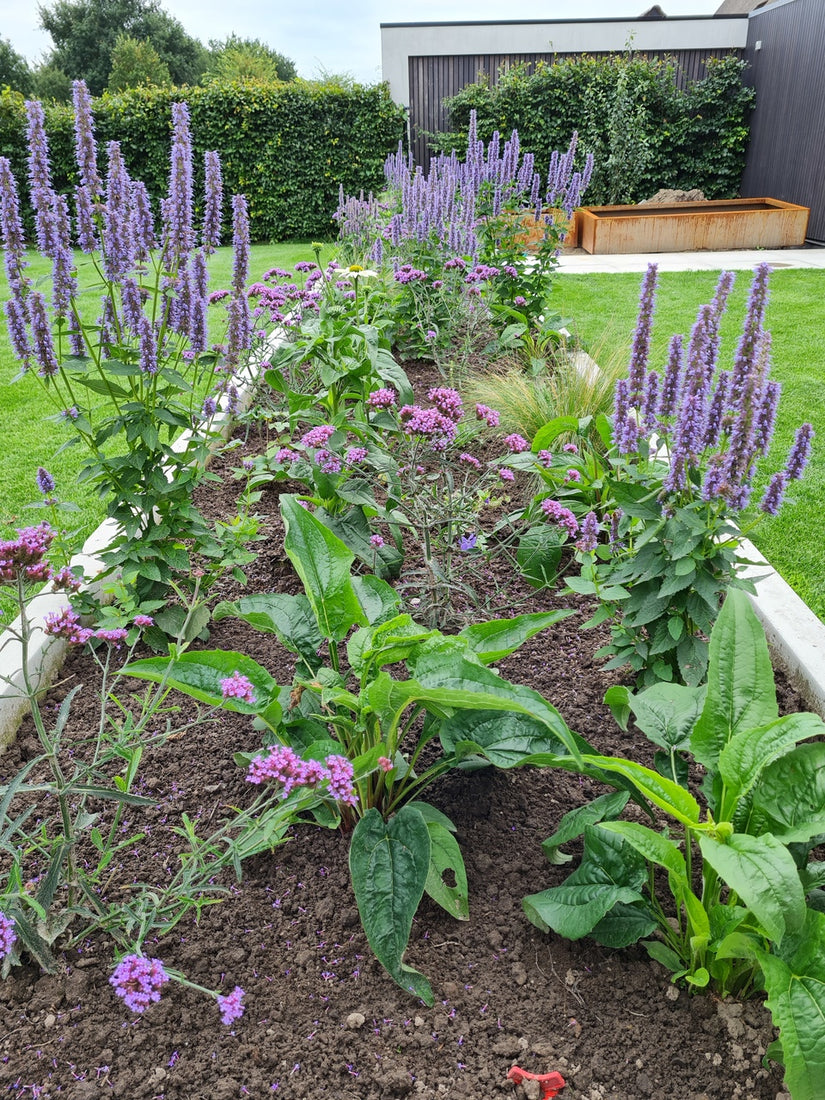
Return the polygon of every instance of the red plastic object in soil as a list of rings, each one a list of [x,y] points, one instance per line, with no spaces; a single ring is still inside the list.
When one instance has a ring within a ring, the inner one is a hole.
[[[541,1100],[549,1100],[557,1095],[559,1091],[565,1087],[565,1082],[562,1076],[556,1072],[544,1074],[535,1074],[524,1070],[517,1066],[513,1066],[509,1071],[507,1076],[517,1084],[527,1080],[535,1081],[539,1083],[542,1089]]]

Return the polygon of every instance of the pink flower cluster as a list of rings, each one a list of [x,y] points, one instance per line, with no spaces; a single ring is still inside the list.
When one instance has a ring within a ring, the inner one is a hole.
[[[122,997],[129,1008],[136,1013],[143,1013],[150,1003],[159,1001],[162,985],[169,980],[160,960],[146,958],[140,955],[132,954],[124,956],[109,979],[118,996]]]
[[[504,442],[508,449],[512,453],[522,453],[530,449],[530,444],[524,437],[517,433],[511,433],[504,438]]]
[[[245,994],[241,987],[236,986],[232,992],[228,996],[217,995],[216,998],[222,1021],[227,1026],[243,1016],[244,1008],[242,1001]]]
[[[432,402],[439,411],[455,423],[459,422],[463,415],[463,403],[459,394],[455,389],[448,387],[433,387],[427,392],[428,400]]]
[[[335,432],[334,426],[330,425],[319,425],[310,429],[301,437],[300,442],[303,446],[316,448],[325,446],[329,439]]]
[[[565,528],[571,538],[576,536],[579,530],[578,522],[572,512],[555,500],[549,499],[545,499],[541,504],[541,508],[547,518],[552,521]]]
[[[288,746],[274,745],[269,748],[267,755],[259,755],[251,761],[246,778],[248,782],[258,785],[267,782],[280,783],[283,787],[281,798],[287,798],[294,788],[303,786],[315,789],[323,782],[327,782],[330,796],[336,800],[348,805],[356,805],[357,799],[353,784],[353,768],[349,760],[339,755],[329,755],[323,763],[314,760],[304,761]]]
[[[423,409],[417,405],[404,405],[399,412],[399,418],[402,424],[404,432],[408,435],[419,435],[430,439],[432,449],[437,452],[443,452],[449,443],[454,440],[456,433],[456,425],[452,418],[442,413],[436,408]]]
[[[387,387],[383,387],[370,393],[367,399],[367,405],[374,409],[388,409],[394,406],[396,402],[396,392],[392,389]]]
[[[236,669],[231,676],[220,680],[221,693],[224,699],[235,699],[253,706],[256,702],[253,683]]]
[[[0,581],[15,581],[21,573],[27,580],[47,580],[52,573],[43,559],[55,536],[53,529],[46,522],[34,527],[17,529],[17,539],[0,541]]]
[[[498,411],[490,408],[484,404],[476,403],[476,419],[485,421],[489,427],[496,427],[499,425],[500,415]]]
[[[66,606],[59,611],[46,614],[44,622],[44,631],[47,635],[66,639],[70,644],[83,645],[93,639],[109,642],[117,646],[127,639],[128,633],[127,628],[101,628],[94,630],[83,626],[79,614],[72,607]]]

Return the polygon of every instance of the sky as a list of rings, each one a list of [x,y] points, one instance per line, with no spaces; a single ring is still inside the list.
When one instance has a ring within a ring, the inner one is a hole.
[[[300,76],[311,79],[322,74],[348,73],[364,84],[381,80],[380,24],[396,22],[491,21],[503,19],[501,0],[362,0],[303,0],[299,3],[259,0],[161,0],[161,7],[181,22],[188,33],[207,44],[210,39],[224,39],[233,32],[243,38],[258,38],[295,62]],[[504,8],[513,19],[578,19],[608,17],[633,18],[649,8],[654,0],[520,0],[516,6]],[[33,64],[39,62],[52,44],[48,35],[38,27],[38,0],[0,0],[0,37],[8,39],[16,51]],[[712,15],[722,0],[658,0],[667,16]]]

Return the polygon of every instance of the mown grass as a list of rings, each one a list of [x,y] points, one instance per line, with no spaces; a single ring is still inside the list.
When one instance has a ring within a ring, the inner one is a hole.
[[[782,395],[773,446],[762,470],[755,495],[757,503],[768,474],[783,466],[797,425],[808,419],[817,433],[811,462],[802,481],[794,483],[780,514],[776,518],[760,517],[755,512],[746,519],[758,521],[748,535],[771,563],[820,618],[825,619],[825,441],[825,353],[822,330],[825,270],[777,270],[771,275],[766,325],[772,335],[772,376],[782,383]],[[641,276],[637,274],[559,275],[554,282],[553,305],[585,346],[603,347],[608,354],[628,358],[636,317]],[[663,365],[669,340],[674,332],[689,334],[699,306],[712,299],[719,272],[661,273],[654,325],[651,366]],[[750,282],[750,273],[739,271],[722,328],[722,361],[731,363],[745,311]]]
[[[4,322],[0,320],[0,424],[4,444],[0,454],[0,531],[7,535],[13,527],[39,522],[45,517],[42,512],[26,508],[41,497],[34,482],[38,466],[47,468],[57,480],[57,497],[78,505],[80,511],[63,514],[63,525],[77,532],[77,544],[95,528],[105,514],[105,502],[99,499],[93,487],[78,481],[78,473],[86,456],[80,447],[59,448],[70,436],[70,430],[46,419],[62,409],[62,403],[51,398],[35,376],[25,376],[13,383],[20,367],[13,354]],[[314,259],[308,242],[252,246],[250,258],[250,282],[259,280],[267,269],[277,266],[289,270],[300,260]],[[84,316],[93,321],[99,311],[99,280],[87,257],[76,255]],[[210,289],[226,288],[230,283],[233,263],[232,248],[223,247],[210,258]],[[51,263],[32,253],[28,273],[32,279],[48,284]],[[223,337],[223,308],[214,305],[210,321],[210,337],[216,341]],[[0,268],[0,299],[5,300],[8,293],[5,271]]]

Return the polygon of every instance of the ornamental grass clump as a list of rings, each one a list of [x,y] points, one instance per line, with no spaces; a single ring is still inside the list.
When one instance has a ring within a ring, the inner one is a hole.
[[[83,445],[88,456],[79,476],[95,483],[123,532],[103,555],[106,563],[136,585],[143,599],[164,591],[173,576],[190,572],[190,550],[211,554],[215,543],[207,523],[192,503],[192,490],[200,478],[214,415],[221,405],[231,409],[238,402],[233,377],[247,354],[253,338],[247,294],[249,231],[245,197],[236,194],[231,200],[235,263],[229,300],[227,345],[209,347],[207,333],[207,259],[219,243],[224,199],[218,153],[206,152],[203,224],[195,226],[193,201],[193,156],[187,104],[172,105],[173,134],[167,196],[162,200],[160,222],[156,227],[144,184],[130,177],[119,142],[107,143],[105,171],[99,167],[90,97],[83,82],[74,83],[75,149],[79,180],[71,204],[53,188],[42,104],[27,102],[29,199],[33,208],[37,248],[53,263],[49,296],[29,278],[17,189],[8,159],[0,156],[0,222],[10,294],[5,309],[12,346],[24,374],[42,384],[59,420],[74,433],[68,442]],[[77,247],[98,274],[102,293],[96,317],[91,314],[77,282],[73,248]],[[173,438],[195,427],[185,446],[173,446]]]
[[[700,309],[688,341],[677,335],[670,342],[667,361],[660,370],[650,365],[650,342],[657,276],[654,264],[644,278],[628,376],[617,381],[612,421],[600,420],[601,431],[610,446],[606,462],[591,460],[572,484],[560,478],[559,464],[537,462],[537,469],[561,505],[569,508],[576,520],[594,510],[601,535],[609,537],[588,551],[580,547],[581,577],[568,579],[570,588],[598,598],[601,606],[588,626],[611,619],[611,643],[597,652],[610,658],[608,669],[630,664],[643,684],[659,679],[701,683],[707,666],[707,640],[725,590],[731,585],[753,588],[735,573],[742,515],[750,505],[758,464],[768,453],[776,419],[781,385],[770,378],[770,334],[763,329],[770,267],[763,263],[755,271],[742,332],[730,368],[721,365],[719,326],[735,276],[722,273],[713,301]],[[763,514],[776,515],[788,485],[802,476],[809,457],[813,432],[809,423],[800,426],[784,469],[774,474],[757,507]],[[548,447],[552,432],[538,433],[533,449]]]

